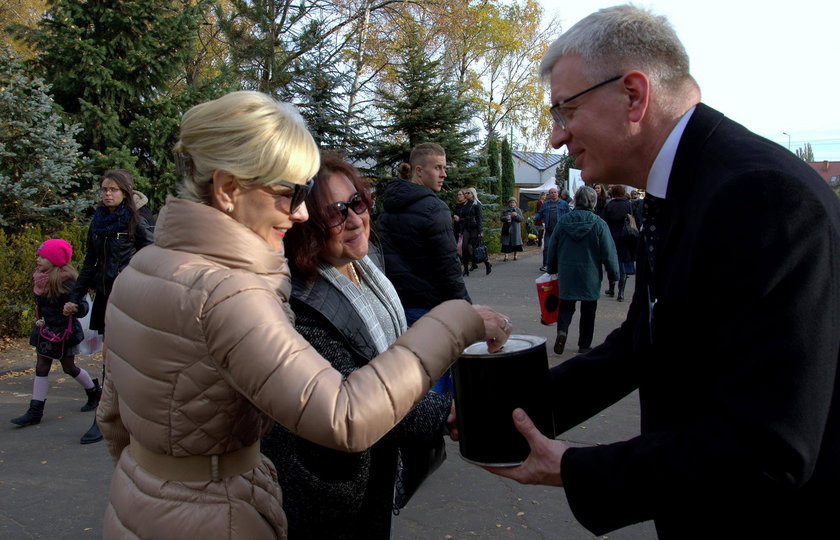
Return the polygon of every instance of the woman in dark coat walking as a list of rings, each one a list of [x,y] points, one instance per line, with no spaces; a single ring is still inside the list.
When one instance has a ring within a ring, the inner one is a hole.
[[[105,329],[105,310],[115,278],[127,265],[136,251],[153,243],[153,237],[149,222],[138,212],[133,194],[133,180],[131,174],[124,170],[107,170],[100,179],[101,204],[97,208],[88,231],[86,250],[82,268],[64,310],[66,315],[74,315],[89,290],[96,290],[91,310],[89,328],[103,334]],[[79,441],[85,444],[101,441],[102,436],[95,419],[92,426]]]
[[[460,215],[464,206],[466,203],[466,197],[464,194],[464,190],[459,190],[456,194],[456,201],[453,213],[453,231],[456,241],[458,241],[461,234]]]
[[[502,226],[501,233],[501,250],[505,255],[504,261],[507,261],[507,253],[513,253],[513,260],[516,260],[517,252],[523,252],[521,230],[521,223],[523,220],[523,214],[521,209],[517,206],[515,197],[511,197],[508,201],[508,206],[505,207],[501,215]]]
[[[476,261],[474,259],[474,251],[483,235],[482,212],[482,205],[478,198],[475,188],[465,188],[463,191],[466,198],[466,201],[460,212],[458,221],[460,225],[462,237],[462,262],[464,269],[463,275],[468,276],[469,272],[478,268]],[[489,261],[484,261],[485,269],[487,274],[491,273],[492,266]]]
[[[105,309],[114,281],[119,273],[125,268],[136,251],[152,243],[153,239],[148,221],[138,213],[133,195],[133,179],[126,170],[109,170],[104,173],[100,180],[100,193],[103,201],[97,208],[88,231],[85,256],[82,268],[71,295],[68,310],[73,311],[73,305],[78,304],[91,288],[96,292],[90,317],[90,328],[104,335],[104,323]]]
[[[595,191],[597,197],[597,201],[594,210],[595,214],[604,219],[604,215],[606,206],[609,201],[608,196],[608,190],[606,186],[602,184],[593,184],[593,188]]]
[[[637,244],[635,240],[622,235],[622,233],[627,215],[632,213],[632,204],[626,196],[625,188],[621,185],[613,185],[610,190],[611,199],[606,205],[604,213],[604,219],[609,227],[611,235],[615,244],[619,265],[619,281],[617,301],[623,301],[626,283],[628,275],[635,275],[635,252]],[[609,288],[604,294],[610,297],[615,296],[615,281],[609,281]]]

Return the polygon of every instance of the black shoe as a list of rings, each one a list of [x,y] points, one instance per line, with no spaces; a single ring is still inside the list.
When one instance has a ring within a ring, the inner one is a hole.
[[[45,402],[45,400],[30,400],[29,408],[25,414],[19,417],[10,420],[12,423],[22,427],[26,426],[39,424],[42,418]]]
[[[604,293],[604,295],[610,297],[614,297],[615,295],[615,294],[614,290],[606,290]]]
[[[485,264],[485,268],[486,274],[484,275],[489,275],[492,271],[492,264],[491,264],[488,262],[486,262]]]
[[[545,272],[547,271],[547,267],[545,266],[541,266],[540,269],[541,272]]]
[[[624,300],[624,296],[621,294],[619,294],[616,299],[619,302],[623,302]]]
[[[80,440],[80,444],[89,444],[101,441],[104,438],[97,424],[96,420],[94,420],[93,424],[86,433],[82,436]]]
[[[581,354],[590,352],[593,349],[590,347],[581,347],[578,352],[578,353],[582,353]]]
[[[567,337],[567,334],[564,332],[558,332],[555,342],[554,346],[554,350],[555,354],[562,354],[564,350]]]
[[[478,265],[474,263],[473,263],[471,267],[470,266],[469,271],[474,271],[478,269]]]
[[[99,384],[98,379],[93,378],[94,387],[90,389],[85,389],[86,394],[88,399],[86,404],[81,407],[80,412],[86,412],[95,410],[99,402],[101,397],[102,389]]]

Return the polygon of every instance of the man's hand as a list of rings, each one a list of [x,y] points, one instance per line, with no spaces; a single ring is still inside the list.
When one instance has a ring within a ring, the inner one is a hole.
[[[545,437],[537,428],[525,412],[521,409],[516,409],[513,413],[514,424],[517,429],[528,441],[531,451],[528,457],[521,465],[514,467],[483,467],[490,472],[511,479],[523,484],[538,484],[562,487],[561,462],[563,455],[568,448],[565,444]],[[453,418],[454,412],[449,417]]]

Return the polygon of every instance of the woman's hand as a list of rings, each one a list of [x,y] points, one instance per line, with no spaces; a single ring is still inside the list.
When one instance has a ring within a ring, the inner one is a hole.
[[[78,311],[78,304],[70,302],[66,302],[63,307],[63,311],[62,312],[64,316],[68,316],[73,315]]]
[[[485,337],[488,347],[488,353],[498,352],[511,334],[513,326],[511,321],[508,317],[497,312],[487,306],[479,305],[473,305],[473,307],[482,318],[485,326]]]
[[[454,216],[453,214],[454,221],[456,221],[456,222],[460,220],[460,218],[456,213]]]

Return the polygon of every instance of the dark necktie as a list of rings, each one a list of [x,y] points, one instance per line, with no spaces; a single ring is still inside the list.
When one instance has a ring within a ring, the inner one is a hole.
[[[653,343],[653,318],[655,305],[657,301],[657,296],[654,285],[654,280],[653,275],[654,271],[657,239],[662,225],[661,215],[664,204],[664,199],[648,194],[644,198],[642,218],[643,224],[641,232],[643,239],[644,249],[649,266],[649,275],[647,281],[648,307],[650,342]]]
[[[643,225],[642,232],[645,244],[644,248],[647,256],[651,273],[654,271],[654,266],[656,250],[656,243],[659,233],[658,229],[661,224],[660,220],[664,199],[648,194],[644,197],[643,210]]]

